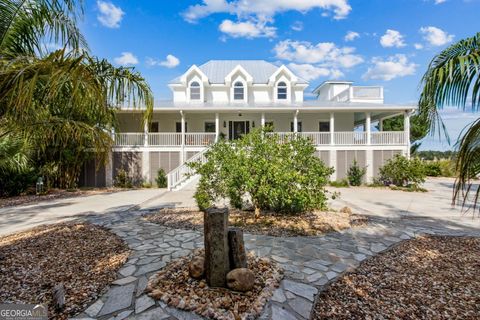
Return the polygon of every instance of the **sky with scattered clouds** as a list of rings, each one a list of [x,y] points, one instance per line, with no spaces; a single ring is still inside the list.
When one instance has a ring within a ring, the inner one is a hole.
[[[134,67],[142,73],[149,82],[157,100],[171,99],[171,95],[167,85],[169,81],[182,73],[194,64],[199,65],[211,59],[263,59],[279,65],[285,65],[310,82],[309,92],[324,80],[334,79],[350,80],[361,85],[383,85],[385,89],[385,99],[387,103],[415,103],[418,99],[421,78],[433,56],[452,43],[480,31],[480,0],[247,0],[198,0],[162,1],[86,0],[85,14],[80,26],[86,36],[93,54],[108,59],[117,65]],[[476,114],[446,108],[442,113],[452,140],[456,138],[465,125],[476,119]],[[451,149],[444,139],[440,140],[437,136],[427,138],[421,149]]]

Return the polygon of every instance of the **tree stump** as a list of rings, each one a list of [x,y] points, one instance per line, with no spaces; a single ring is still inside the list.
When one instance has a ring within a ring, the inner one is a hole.
[[[226,287],[226,276],[230,269],[229,265],[228,242],[228,208],[209,208],[204,213],[204,235],[205,257],[205,275],[207,283],[211,287]]]
[[[62,282],[58,284],[53,287],[53,304],[55,309],[58,310],[63,310],[65,306],[65,288]]]
[[[247,268],[247,260],[243,236],[243,230],[236,228],[230,228],[228,231],[229,258],[230,266],[231,270],[239,268]]]

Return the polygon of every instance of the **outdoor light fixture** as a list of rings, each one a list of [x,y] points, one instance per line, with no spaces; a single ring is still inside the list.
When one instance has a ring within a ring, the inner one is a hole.
[[[252,121],[252,128],[255,128],[255,123],[256,122]]]
[[[226,128],[226,121],[223,121],[223,127]]]
[[[238,111],[238,116],[241,117],[242,117],[242,115],[240,111]]]

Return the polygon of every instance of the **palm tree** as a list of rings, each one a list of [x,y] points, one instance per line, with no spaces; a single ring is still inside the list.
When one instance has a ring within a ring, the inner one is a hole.
[[[115,67],[105,60],[99,60],[88,53],[87,43],[78,28],[76,22],[83,12],[81,0],[0,0],[0,129],[0,139],[21,135],[44,154],[55,155],[54,149],[60,150],[74,146],[83,150],[94,150],[99,160],[106,161],[106,151],[111,149],[112,141],[110,132],[116,125],[115,109],[120,106],[145,107],[147,119],[153,107],[153,99],[149,86],[141,75],[131,68]],[[45,51],[45,44],[54,43],[64,48],[51,52]],[[67,183],[69,187],[75,179],[74,175]]]
[[[445,106],[456,106],[464,110],[470,107],[476,112],[480,104],[480,32],[474,36],[462,40],[447,48],[433,58],[422,80],[423,88],[419,103],[421,113],[425,115],[432,130],[444,131],[445,127],[437,111]],[[472,189],[472,182],[480,173],[480,118],[469,126],[457,143],[458,155],[456,162],[457,178],[454,185],[453,202],[456,203],[462,199],[462,206],[466,205],[469,194],[474,192],[473,210],[476,209],[480,194],[480,188]]]

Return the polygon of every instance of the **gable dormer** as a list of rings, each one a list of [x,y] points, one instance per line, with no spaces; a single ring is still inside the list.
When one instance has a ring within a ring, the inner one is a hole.
[[[230,88],[229,100],[232,102],[244,103],[248,102],[249,93],[249,89],[253,83],[253,78],[241,65],[237,65],[225,78],[225,85]]]
[[[296,88],[297,83],[299,79],[285,66],[283,65],[277,69],[276,72],[271,75],[268,82],[272,89],[272,101],[279,103],[290,103],[296,100],[296,95],[298,95]],[[301,91],[302,93],[301,100],[303,100],[303,88]]]
[[[180,79],[184,87],[185,93],[186,101],[195,103],[196,102],[200,103],[205,102],[205,87],[209,84],[207,76],[194,64],[186,73],[184,73]]]

